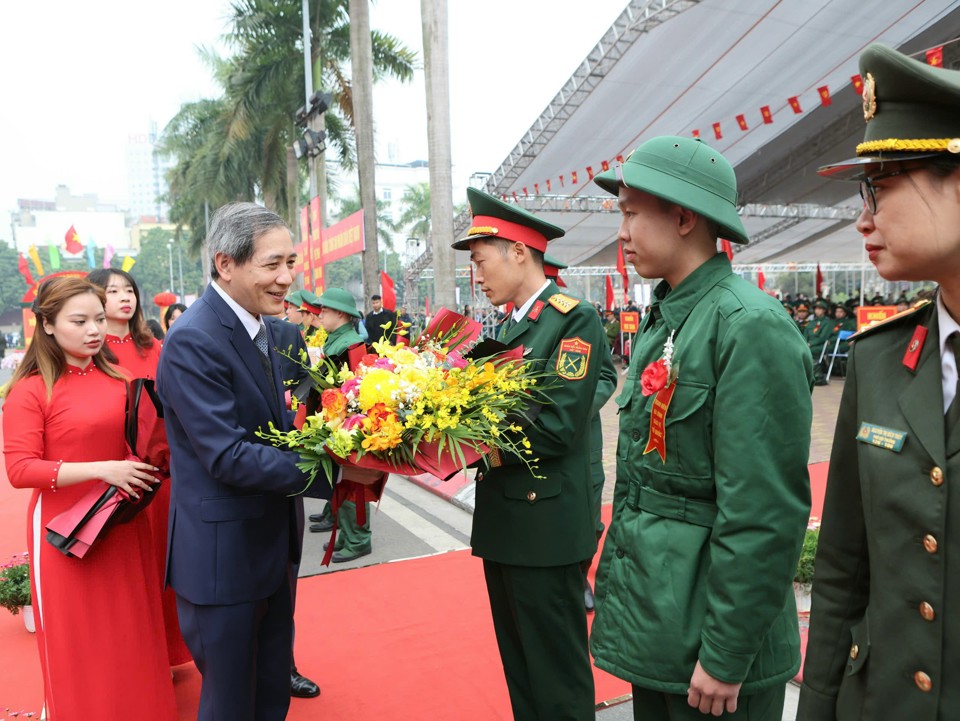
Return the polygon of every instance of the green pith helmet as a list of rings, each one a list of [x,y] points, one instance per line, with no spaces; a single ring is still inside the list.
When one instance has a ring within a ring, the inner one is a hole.
[[[548,277],[556,277],[558,271],[568,268],[568,265],[557,260],[557,259],[545,254],[544,257],[544,266],[545,270],[550,270],[554,274],[547,273]]]
[[[861,53],[859,65],[863,86],[862,98],[864,117],[867,124],[863,141],[856,147],[857,157],[822,167],[817,171],[822,175],[839,179],[860,180],[869,165],[960,153],[960,72],[934,67],[879,44],[871,44]]]
[[[301,300],[300,305],[301,310],[317,315],[320,313],[320,307],[319,298],[311,291],[307,290],[299,291]]]
[[[287,304],[292,305],[298,308],[300,307],[302,300],[302,290],[296,290],[287,295],[284,300]]]
[[[357,308],[355,299],[352,294],[345,290],[340,288],[329,288],[318,298],[318,305],[322,307],[327,307],[347,314],[354,317],[361,318],[362,314]]]
[[[737,189],[735,172],[725,157],[700,140],[675,136],[664,136],[651,139],[640,146],[622,163],[615,163],[611,169],[596,176],[594,182],[611,194],[618,195],[620,185],[643,191],[693,211],[719,224],[721,237],[745,245],[749,240],[737,211]]]
[[[538,218],[530,212],[471,187],[467,187],[467,196],[473,218],[466,237],[454,242],[451,246],[457,250],[469,250],[470,241],[482,239],[498,238],[522,243],[541,252],[545,252],[548,241],[564,236],[564,230]]]

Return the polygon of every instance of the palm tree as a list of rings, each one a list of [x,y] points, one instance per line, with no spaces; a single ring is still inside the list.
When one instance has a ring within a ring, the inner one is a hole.
[[[426,182],[407,186],[400,201],[402,210],[398,223],[399,227],[407,227],[407,236],[426,241],[430,235],[431,209],[430,185]]]
[[[176,223],[202,229],[205,200],[213,208],[231,200],[258,199],[294,224],[300,197],[291,198],[288,178],[298,178],[301,189],[305,175],[290,150],[299,133],[293,122],[296,109],[303,105],[304,72],[302,49],[302,20],[299,0],[234,0],[233,25],[226,38],[234,54],[228,61],[202,50],[225,91],[221,98],[184,105],[164,131],[162,148],[178,160],[169,175],[171,216]],[[312,0],[310,24],[312,29],[311,54],[314,60],[314,86],[332,92],[335,105],[325,115],[327,142],[345,167],[355,167],[355,152],[352,130],[352,102],[349,74],[343,68],[350,58],[348,0]],[[374,79],[390,76],[406,81],[412,79],[417,55],[391,36],[373,30]],[[204,234],[193,233],[199,243]]]

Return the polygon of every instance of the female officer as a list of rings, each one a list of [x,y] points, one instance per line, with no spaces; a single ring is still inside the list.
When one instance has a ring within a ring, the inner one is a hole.
[[[960,73],[931,67],[877,44],[869,46],[860,58],[866,133],[855,159],[820,169],[825,176],[858,178],[865,207],[857,223],[871,261],[885,280],[933,280],[939,283],[938,297],[859,334],[850,348],[849,367],[836,428],[817,558],[810,631],[798,720],[907,719],[914,721],[956,720],[960,703],[960,551],[960,492],[949,487],[960,479],[960,400],[956,400],[960,321]]]

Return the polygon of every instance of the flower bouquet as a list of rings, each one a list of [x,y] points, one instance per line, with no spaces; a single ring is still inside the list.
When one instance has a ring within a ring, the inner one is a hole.
[[[334,461],[372,470],[407,474],[430,473],[445,479],[478,460],[492,448],[516,453],[533,469],[529,445],[521,430],[528,406],[544,400],[537,384],[542,375],[523,361],[522,347],[510,350],[494,341],[479,342],[480,324],[443,308],[414,344],[378,342],[352,368],[346,362],[337,368],[323,360],[309,371],[320,398],[317,409],[306,415],[301,429],[283,432],[273,427],[257,434],[279,447],[296,448],[302,457],[299,466],[314,480],[321,467],[331,475]]]
[[[299,468],[309,474],[308,489],[322,467],[331,479],[334,462],[344,470],[330,502],[334,511],[346,500],[355,500],[359,524],[365,524],[364,502],[379,500],[388,473],[412,474],[429,473],[444,480],[478,461],[493,448],[518,455],[534,473],[536,460],[522,431],[544,399],[539,381],[545,376],[523,360],[523,348],[508,349],[497,341],[480,340],[480,324],[443,308],[414,343],[382,341],[373,344],[373,353],[355,353],[339,365],[325,358],[309,369],[315,392],[298,430],[280,431],[273,426],[257,434],[277,446],[296,449],[300,455]],[[331,538],[325,563],[335,545]]]

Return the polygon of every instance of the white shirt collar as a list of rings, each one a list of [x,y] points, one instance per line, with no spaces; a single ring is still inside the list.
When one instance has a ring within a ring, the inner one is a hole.
[[[513,310],[513,321],[518,322],[526,316],[536,299],[540,296],[549,285],[551,281],[548,278],[541,287],[521,306]]]
[[[250,336],[251,340],[255,337],[259,330],[262,323],[259,317],[253,315],[241,306],[214,280],[210,283],[214,289],[234,312]]]
[[[960,331],[960,325],[949,313],[942,300],[942,295],[937,293],[937,307],[941,365],[942,383],[944,398],[944,411],[946,412],[955,395],[958,375],[958,365],[960,365],[960,359],[955,358],[952,348],[947,339],[953,331]]]

